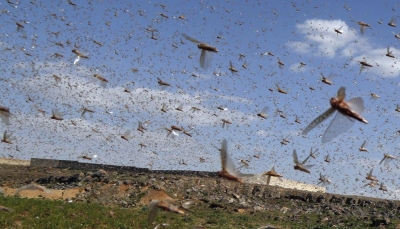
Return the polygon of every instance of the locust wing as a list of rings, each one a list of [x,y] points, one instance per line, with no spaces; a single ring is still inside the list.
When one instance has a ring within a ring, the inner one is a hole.
[[[303,130],[302,135],[305,135],[315,127],[317,126],[325,120],[335,112],[335,109],[331,107],[326,111],[315,119]]]
[[[188,40],[195,43],[199,44],[203,43],[189,36],[184,33],[181,35],[186,38]]]
[[[237,176],[236,169],[234,164],[232,160],[229,156],[227,150],[227,141],[225,138],[222,143],[221,150],[220,148],[221,162],[222,170],[225,171],[234,176]]]
[[[345,92],[345,87],[341,87],[338,91],[337,95],[337,99],[341,101],[342,101],[344,100],[346,95]]]
[[[299,162],[297,153],[295,149],[293,151],[293,155],[294,163],[297,165],[301,164]]]

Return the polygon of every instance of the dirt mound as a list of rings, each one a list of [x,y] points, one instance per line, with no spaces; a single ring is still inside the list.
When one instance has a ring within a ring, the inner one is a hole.
[[[154,199],[163,200],[167,202],[176,202],[177,206],[188,201],[196,203],[197,208],[201,207],[205,209],[222,209],[233,212],[254,214],[259,211],[265,211],[272,214],[286,209],[288,215],[292,217],[305,217],[309,214],[321,214],[331,217],[335,216],[335,221],[341,222],[353,217],[359,217],[372,223],[385,219],[398,219],[398,212],[400,208],[400,201],[388,200],[355,196],[349,196],[318,192],[310,192],[287,188],[269,186],[257,183],[246,182],[242,184],[217,177],[199,176],[195,174],[171,174],[151,171],[145,172],[95,170],[91,171],[36,167],[0,164],[0,187],[5,195],[15,195],[16,190],[33,182],[44,187],[42,191],[38,190],[21,190],[18,195],[24,198],[42,198],[58,200],[70,200],[75,202],[90,203],[128,208],[140,206],[146,206]],[[283,220],[282,216],[275,219]],[[311,222],[312,218],[306,221]]]
[[[28,166],[30,165],[30,161],[28,160],[23,160],[8,158],[0,158],[0,164],[17,165],[21,165]]]
[[[170,197],[165,191],[161,190],[152,190],[140,200],[140,204],[144,205],[148,205],[151,201],[152,200],[159,200],[167,202],[171,202],[176,201],[176,200]]]
[[[76,197],[78,194],[83,192],[85,191],[80,188],[70,188],[72,189],[60,190],[50,189],[49,188],[47,192],[45,192],[38,190],[23,190],[18,193],[19,196],[23,198],[43,198],[57,200],[69,200]],[[4,186],[0,188],[3,190],[3,194],[7,196],[14,196],[17,189]]]

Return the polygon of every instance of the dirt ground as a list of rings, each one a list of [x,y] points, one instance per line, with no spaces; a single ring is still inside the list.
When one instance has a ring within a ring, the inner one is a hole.
[[[17,165],[22,165],[29,166],[30,162],[29,160],[23,160],[8,158],[0,158],[0,164]]]
[[[4,195],[14,195],[17,189],[24,183],[29,183],[29,182],[42,177],[46,177],[51,175],[58,176],[64,175],[68,176],[73,175],[77,173],[77,171],[65,170],[50,168],[33,168],[29,166],[30,162],[26,160],[8,159],[0,158],[0,187]],[[52,190],[50,189],[46,192],[38,190],[23,190],[19,192],[20,197],[33,198],[37,198],[60,199],[69,199],[76,196],[80,191],[79,187],[66,190]]]
[[[351,227],[357,224],[358,220],[363,220],[364,225],[377,225],[385,219],[377,217],[377,212],[382,212],[393,221],[393,226],[398,224],[398,212],[400,208],[400,202],[359,196],[349,196],[319,192],[312,192],[264,185],[257,183],[246,182],[242,184],[218,177],[200,176],[188,174],[172,174],[156,172],[105,171],[101,169],[94,171],[86,171],[54,168],[34,167],[29,167],[29,161],[25,161],[10,159],[0,159],[0,192],[7,196],[18,195],[23,198],[33,198],[96,203],[101,205],[118,206],[125,208],[143,206],[147,206],[151,201],[156,199],[166,202],[173,202],[177,207],[189,199],[196,204],[196,209],[224,209],[224,211],[243,214],[254,214],[259,211],[263,211],[265,218],[277,220],[292,220],[302,217],[304,225],[318,224],[322,221],[321,214],[331,219],[330,225],[347,225]],[[28,190],[18,190],[27,185],[32,186],[33,181],[44,185]],[[321,215],[316,218],[309,217],[309,213],[317,213]],[[277,217],[276,212],[287,213],[288,214]],[[355,211],[359,216],[354,216]]]
[[[30,167],[29,165],[29,161],[18,160],[12,159],[0,159],[0,181],[3,183],[10,183],[10,184],[28,181],[29,180],[34,180],[42,177],[46,177],[52,175],[56,176],[67,175],[65,176],[73,175],[77,173],[77,171],[52,168],[48,168]]]
[[[29,167],[30,161],[0,158],[0,187],[3,194],[7,196],[11,195],[11,196],[15,195],[17,190],[25,184],[28,184],[32,181],[39,178],[51,176],[71,176],[79,173],[82,171],[69,170],[54,168],[47,168]],[[70,200],[81,193],[85,193],[85,186],[82,187],[70,188],[64,190],[48,189],[44,191],[40,190],[22,190],[17,193],[23,198],[42,198],[58,200]],[[163,191],[153,190],[143,197],[140,202],[142,205],[146,205],[153,199],[175,201]],[[120,194],[126,193],[126,185],[119,185]],[[103,188],[107,188],[105,183]]]

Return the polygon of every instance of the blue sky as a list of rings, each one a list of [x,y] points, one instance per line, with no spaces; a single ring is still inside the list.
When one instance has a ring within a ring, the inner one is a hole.
[[[398,157],[399,145],[398,126],[400,113],[395,111],[398,100],[400,47],[393,33],[400,34],[400,28],[387,26],[392,16],[397,18],[399,7],[393,2],[373,1],[360,5],[351,2],[339,1],[326,4],[305,1],[296,3],[227,1],[216,3],[209,1],[196,2],[168,1],[163,9],[160,2],[127,3],[123,1],[81,3],[76,1],[76,7],[64,1],[52,2],[43,1],[8,3],[4,1],[0,5],[2,20],[0,46],[2,50],[0,58],[2,105],[9,107],[13,115],[10,126],[1,124],[1,131],[7,130],[15,136],[14,145],[0,144],[2,156],[26,159],[37,157],[75,160],[82,155],[99,155],[94,162],[163,169],[220,171],[219,152],[213,146],[219,147],[223,138],[228,139],[229,153],[238,168],[242,159],[250,160],[249,167],[240,167],[242,173],[261,173],[275,166],[275,170],[289,179],[318,184],[319,172],[328,175],[334,184],[327,187],[328,192],[399,199],[397,178],[400,172],[397,161],[390,162],[388,166],[378,164],[385,152]],[[362,96],[366,109],[363,115],[370,123],[356,122],[351,129],[331,142],[321,145],[321,138],[331,119],[326,121],[303,137],[300,132],[315,118],[329,108],[329,99],[335,96],[341,85],[346,87],[347,99]],[[301,160],[307,156],[311,147],[319,149],[317,159],[309,162],[315,164],[309,175],[293,170],[292,151],[296,149]],[[196,44],[184,38],[182,33],[216,47],[220,52],[214,53],[208,69],[202,69],[199,62],[200,52]],[[383,194],[376,188],[362,187],[367,183],[365,177],[372,167],[377,178],[388,186],[389,192]],[[176,139],[168,138],[164,128],[173,125],[191,128],[192,138],[181,133]],[[79,50],[90,57],[73,64],[75,43]],[[92,80],[94,74],[102,74],[109,82],[105,88]],[[50,119],[52,108],[65,113],[63,122]],[[327,75],[334,73],[332,86],[321,83],[320,73]],[[87,114],[82,118],[78,111],[83,105],[94,110],[93,118]],[[371,25],[362,37],[358,24],[353,21],[363,21]],[[165,113],[160,111],[163,102],[171,109],[183,104],[183,112],[171,110]],[[138,121],[150,121],[144,134],[136,130]],[[264,120],[256,116],[267,105],[269,117]],[[374,66],[359,73],[363,58]],[[163,89],[157,83],[157,76],[171,85]],[[222,118],[233,121],[227,130],[222,128]],[[130,129],[132,134],[128,142],[119,137]],[[369,153],[357,151],[365,139]],[[239,71],[233,75],[229,70],[230,60]],[[396,58],[392,59],[385,56],[388,45]],[[290,134],[290,143],[284,147],[279,143]],[[276,83],[289,94],[277,93]],[[278,68],[277,57],[286,65],[283,69]],[[328,153],[331,157],[330,165],[322,160]],[[43,116],[37,113],[37,107],[48,112]],[[199,112],[189,111],[192,106],[202,108]],[[343,34],[336,34],[334,30],[342,26]],[[22,23],[25,28],[17,30],[16,22]],[[54,80],[53,73],[62,78],[58,83]],[[287,118],[282,118],[276,109],[280,109]],[[217,110],[218,106],[227,107],[225,111]],[[302,124],[294,123],[297,115]],[[139,142],[149,147],[140,149]],[[372,98],[371,93],[379,95],[378,99]],[[54,57],[55,52],[64,57]],[[246,55],[240,61],[239,54]],[[62,42],[63,48],[55,43]],[[300,67],[300,61],[307,65]],[[246,62],[247,69],[241,67]],[[266,55],[270,51],[274,56]]]

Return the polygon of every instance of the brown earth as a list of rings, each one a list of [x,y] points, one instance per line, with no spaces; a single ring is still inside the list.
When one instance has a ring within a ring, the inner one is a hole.
[[[120,171],[116,172],[100,170],[96,171],[85,171],[53,168],[33,167],[28,166],[25,161],[11,160],[0,160],[0,187],[5,195],[14,195],[16,190],[23,186],[33,182],[46,187],[47,192],[36,190],[23,190],[19,192],[20,197],[35,198],[60,199],[77,202],[86,202],[125,207],[144,206],[154,199],[170,201],[178,204],[186,200],[193,200],[206,208],[222,208],[237,212],[247,212],[262,211],[277,212],[287,209],[288,214],[293,217],[314,213],[323,216],[329,216],[331,225],[340,225],[340,223],[353,217],[369,222],[371,225],[391,222],[385,219],[397,220],[400,210],[400,202],[382,199],[302,191],[249,183],[241,184],[220,178],[180,174],[165,174],[154,172],[128,172]],[[13,163],[12,165],[3,163]]]
[[[17,165],[23,165],[28,166],[30,165],[30,161],[28,160],[23,160],[8,158],[0,158],[0,164]]]
[[[6,196],[10,195],[14,195],[15,191],[20,187],[33,181],[42,177],[46,177],[50,175],[73,175],[77,173],[76,171],[56,169],[52,168],[33,168],[29,166],[30,161],[13,159],[8,159],[0,158],[0,187]],[[67,190],[56,190],[48,189],[51,191],[47,193],[37,190],[22,190],[19,194],[21,197],[34,198],[63,199],[74,198],[80,192],[79,188],[72,188]]]
[[[54,168],[49,168],[29,167],[30,161],[11,159],[0,159],[0,187],[4,195],[9,196],[13,196],[18,189],[26,184],[34,182],[38,179],[51,176],[72,176],[80,173],[83,171],[70,170]],[[40,198],[64,200],[71,200],[75,198],[80,194],[86,193],[85,187],[86,188],[91,186],[87,183],[85,186],[79,187],[69,188],[62,190],[47,188],[46,192],[39,190],[23,190],[18,193],[20,197],[27,198]],[[163,190],[149,190],[149,186],[145,186],[139,191],[148,193],[138,202],[142,205],[147,205],[152,199],[165,200],[171,202],[177,201],[172,198]],[[112,197],[118,197],[122,198],[129,189],[129,185],[125,184],[118,185],[118,192],[114,193]],[[101,190],[106,190],[115,185],[105,183],[101,184]]]

